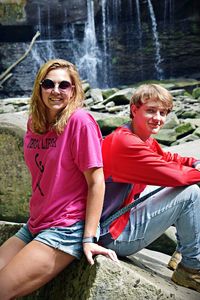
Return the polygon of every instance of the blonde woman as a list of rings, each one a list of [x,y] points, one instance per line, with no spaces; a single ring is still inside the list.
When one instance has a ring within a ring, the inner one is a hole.
[[[84,95],[79,75],[75,66],[70,62],[56,58],[44,64],[39,71],[36,77],[30,104],[30,115],[27,126],[27,131],[24,138],[24,157],[32,177],[32,195],[30,199],[30,217],[26,225],[21,228],[17,234],[6,241],[0,248],[0,299],[7,300],[26,295],[34,291],[49,281],[72,262],[75,258],[80,259],[83,251],[90,264],[94,264],[93,255],[98,254],[103,254],[116,261],[117,259],[114,251],[110,251],[96,244],[98,236],[97,229],[102,209],[104,193],[104,178],[102,168],[101,144],[102,138],[99,128],[93,117],[82,108]]]

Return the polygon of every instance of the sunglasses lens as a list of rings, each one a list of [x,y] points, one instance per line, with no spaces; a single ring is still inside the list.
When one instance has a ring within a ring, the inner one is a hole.
[[[61,83],[60,81],[59,88],[63,90],[67,89],[71,87],[71,83],[67,81],[62,81]]]
[[[47,89],[45,90],[50,89],[54,89],[55,87],[55,85],[53,81],[49,79],[46,79],[42,81],[41,84],[42,88]],[[59,85],[59,89],[64,90],[71,88],[72,85],[71,84],[69,81],[61,81]]]
[[[43,80],[41,84],[42,88],[47,89],[53,89],[54,87],[54,82],[53,81],[49,79],[44,79],[46,80]]]

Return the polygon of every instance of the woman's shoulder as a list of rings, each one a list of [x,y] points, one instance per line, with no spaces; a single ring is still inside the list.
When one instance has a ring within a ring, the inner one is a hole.
[[[85,123],[85,122],[87,123],[88,121],[92,122],[96,122],[94,118],[87,110],[83,108],[80,108],[78,109],[71,115],[70,120],[72,122],[76,122]]]

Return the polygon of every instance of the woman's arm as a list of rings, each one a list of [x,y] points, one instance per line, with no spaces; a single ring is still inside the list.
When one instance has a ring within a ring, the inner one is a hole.
[[[88,187],[88,191],[86,209],[85,224],[84,233],[83,237],[92,237],[96,236],[96,233],[100,218],[102,210],[104,197],[105,187],[104,177],[102,168],[92,168],[84,172],[84,175],[86,179]],[[102,247],[97,244],[88,242],[83,244],[83,249],[89,263],[94,265],[93,255],[102,254],[110,258],[115,261],[117,261],[117,257],[114,251],[107,249]]]

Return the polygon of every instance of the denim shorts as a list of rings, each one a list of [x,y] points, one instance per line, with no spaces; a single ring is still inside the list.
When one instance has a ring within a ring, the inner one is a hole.
[[[82,242],[83,233],[84,227],[84,221],[80,221],[68,227],[53,227],[43,230],[36,234],[32,234],[29,230],[27,224],[26,224],[17,232],[15,236],[16,236],[27,244],[33,240],[38,241],[56,249],[58,249],[75,257],[78,259],[80,259],[83,253]]]

